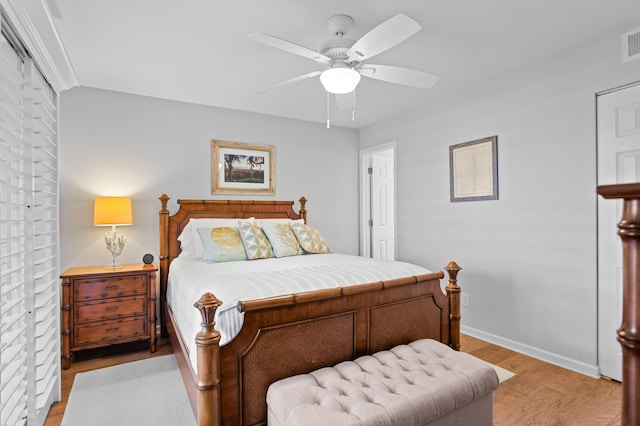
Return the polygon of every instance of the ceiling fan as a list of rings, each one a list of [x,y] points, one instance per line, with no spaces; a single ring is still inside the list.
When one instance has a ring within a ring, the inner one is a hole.
[[[318,76],[327,93],[340,94],[350,93],[354,91],[362,76],[392,83],[421,88],[431,88],[438,81],[438,76],[417,70],[387,65],[371,64],[366,61],[406,40],[422,28],[417,22],[403,14],[398,14],[372,29],[357,41],[344,37],[351,28],[354,22],[350,16],[341,14],[332,16],[328,20],[329,30],[335,37],[327,41],[316,51],[270,35],[259,33],[249,34],[248,38],[272,47],[310,59],[326,66],[323,71],[315,71],[287,80],[263,90],[263,92]]]

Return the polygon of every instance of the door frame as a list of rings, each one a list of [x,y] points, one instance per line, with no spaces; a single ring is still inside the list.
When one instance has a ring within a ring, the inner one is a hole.
[[[394,212],[393,225],[394,223],[394,241],[397,241],[397,229],[396,225],[397,211],[397,177],[396,140],[384,143],[360,150],[359,155],[360,217],[360,255],[366,257],[371,257],[371,234],[369,225],[371,196],[370,177],[368,171],[373,155],[385,151],[391,151],[393,159],[393,184],[394,188],[392,201]],[[394,246],[394,259],[397,252],[397,243]]]
[[[601,230],[600,221],[602,214],[601,207],[602,199],[596,195],[596,260],[597,284],[596,335],[596,347],[598,374],[602,376],[604,342],[601,328],[605,319],[601,317],[605,312],[610,312],[610,306],[605,307],[602,293],[604,284],[601,280],[601,261],[602,243],[600,235]],[[601,118],[601,100],[603,96],[615,93],[627,89],[640,86],[640,80],[605,90],[596,93],[595,98],[596,126],[596,185],[619,183],[617,182],[600,182],[599,170],[600,168],[600,147],[603,142],[600,137]],[[612,224],[612,230],[617,230],[617,221],[620,218],[618,213],[615,218],[616,224]],[[615,338],[615,331],[620,324],[620,321],[615,325],[616,329],[611,331],[611,339]],[[620,379],[616,374],[608,374],[607,377],[612,377],[615,381]],[[621,201],[615,201],[620,205]]]

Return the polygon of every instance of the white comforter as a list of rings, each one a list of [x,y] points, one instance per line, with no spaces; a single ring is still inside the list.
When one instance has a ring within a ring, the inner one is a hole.
[[[171,264],[168,280],[167,301],[172,310],[176,321],[189,347],[191,361],[195,370],[195,335],[200,329],[201,318],[198,310],[192,306],[204,292],[211,292],[223,303],[217,311],[215,316],[216,328],[221,334],[221,345],[228,343],[239,333],[243,323],[243,314],[236,308],[239,301],[257,299],[327,288],[340,287],[429,273],[429,270],[413,264],[396,261],[384,261],[354,256],[338,254],[318,254],[266,259],[217,263],[210,263],[178,257]]]

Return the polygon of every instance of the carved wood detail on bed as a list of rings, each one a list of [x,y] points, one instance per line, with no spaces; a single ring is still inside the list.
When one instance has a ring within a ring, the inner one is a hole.
[[[292,375],[302,373],[421,338],[432,338],[443,342],[458,350],[460,346],[460,289],[457,284],[458,265],[452,262],[444,268],[450,274],[445,296],[439,283],[445,274],[439,272],[347,287],[313,291],[239,303],[239,309],[244,312],[244,324],[239,334],[227,344],[221,347],[213,318],[219,302],[213,294],[205,294],[195,305],[203,314],[202,330],[197,337],[197,372],[183,372],[186,387],[196,388],[197,409],[198,425],[239,425],[266,424],[266,388],[274,381]],[[171,217],[167,209],[168,197],[163,194],[160,215],[160,234],[161,290],[164,321],[170,321],[170,330],[176,328],[166,304],[166,281],[169,263],[180,253],[176,237],[191,217],[220,217],[217,210],[222,206],[222,215],[233,211],[236,217],[258,216],[253,209],[258,209],[259,215],[272,209],[272,217],[307,218],[303,197],[300,215],[292,210],[293,202],[247,202],[229,201],[209,203],[198,200],[180,201],[180,211]],[[177,330],[171,340],[189,339]],[[189,369],[188,356],[177,355]],[[178,353],[180,346],[173,344]]]

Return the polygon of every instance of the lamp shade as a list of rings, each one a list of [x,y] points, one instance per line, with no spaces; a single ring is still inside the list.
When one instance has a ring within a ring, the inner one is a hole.
[[[94,225],[97,226],[128,225],[132,225],[132,216],[131,199],[124,197],[96,197],[94,205]]]
[[[335,94],[345,94],[354,91],[360,80],[361,76],[357,71],[351,68],[334,66],[322,72],[320,76],[320,80],[326,91]]]

